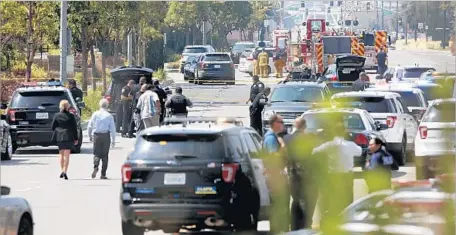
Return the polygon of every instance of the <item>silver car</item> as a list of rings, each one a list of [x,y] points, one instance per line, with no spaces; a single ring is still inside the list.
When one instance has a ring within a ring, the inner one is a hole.
[[[29,204],[25,199],[18,197],[9,196],[10,192],[10,188],[5,186],[1,186],[0,207],[0,235],[33,235],[33,217],[31,208]]]

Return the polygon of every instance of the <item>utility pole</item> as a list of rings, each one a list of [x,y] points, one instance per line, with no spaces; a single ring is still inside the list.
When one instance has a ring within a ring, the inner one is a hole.
[[[378,1],[376,0],[375,3],[376,19],[376,29],[379,29],[380,25],[380,19],[379,14]]]
[[[67,67],[68,45],[68,26],[67,17],[68,3],[67,1],[63,1],[61,2],[60,23],[60,43],[59,41],[60,47],[60,82],[65,83],[67,79]]]
[[[428,2],[426,2],[426,6],[425,21],[424,26],[426,41],[428,41]]]
[[[32,29],[33,5],[34,4],[33,2],[29,2],[28,5],[27,24],[27,56],[26,60],[27,64],[26,69],[26,80],[28,83],[31,79],[31,67],[29,70],[29,65],[33,59],[32,56],[32,51],[31,47],[33,43],[32,38],[32,33],[33,29]]]
[[[127,37],[127,55],[128,65],[131,66],[133,65],[133,54],[132,56],[133,50],[133,36],[131,30],[130,31]]]
[[[385,29],[384,24],[384,1],[382,0],[381,3],[381,20],[382,22],[381,23],[383,31]]]
[[[446,34],[447,18],[447,7],[445,6],[443,14],[444,17],[443,22],[443,33],[442,48],[445,49],[447,40],[446,38]]]
[[[396,40],[397,40],[401,39],[399,37],[399,20],[400,16],[399,11],[399,1],[397,1],[396,4]]]

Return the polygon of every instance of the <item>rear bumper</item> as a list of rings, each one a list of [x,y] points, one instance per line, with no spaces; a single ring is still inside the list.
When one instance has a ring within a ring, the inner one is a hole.
[[[235,80],[235,74],[234,72],[230,73],[222,72],[224,73],[210,72],[203,72],[199,74],[199,80]]]
[[[56,144],[52,142],[53,131],[49,129],[50,130],[37,130],[39,131],[33,130],[35,131],[27,130],[11,130],[11,135],[12,141],[16,143],[19,147],[32,146],[49,146],[54,145]]]
[[[209,217],[215,216],[220,218],[224,216],[222,206],[215,204],[186,204],[182,203],[176,204],[151,204],[146,203],[142,204],[133,204],[127,205],[121,204],[120,210],[122,220],[125,221],[138,219],[157,221],[162,224],[194,224],[203,221]]]

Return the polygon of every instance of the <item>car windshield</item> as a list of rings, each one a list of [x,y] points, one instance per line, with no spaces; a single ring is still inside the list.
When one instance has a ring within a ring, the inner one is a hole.
[[[271,97],[271,103],[278,102],[321,102],[324,98],[322,88],[314,87],[280,87],[275,89]]]
[[[36,108],[39,106],[47,106],[45,107],[53,106],[58,107],[60,101],[65,99],[69,100],[69,98],[64,91],[39,91],[41,92],[35,91],[28,91],[26,92],[19,92],[12,98],[11,105],[12,108]]]
[[[423,106],[421,103],[421,101],[419,95],[411,91],[403,91],[397,92],[396,90],[395,93],[399,93],[401,95],[402,99],[408,107],[419,107]]]
[[[302,117],[306,120],[306,128],[309,129],[323,129],[327,126],[325,126],[328,122],[328,117],[332,117],[330,116],[336,112],[329,113],[327,112],[325,113],[316,113],[306,114]],[[362,119],[360,115],[355,113],[350,113],[341,112],[337,113],[343,117],[344,123],[345,128],[353,130],[364,130],[366,129]]]
[[[207,54],[209,55],[205,55],[204,60],[205,61],[231,61],[231,59],[229,55],[225,54]]]
[[[428,68],[420,67],[418,68],[406,68],[404,72],[403,78],[420,78],[423,73],[429,71],[429,70],[434,71],[436,70],[432,68]]]
[[[372,34],[365,34],[363,40],[365,46],[374,46],[375,36]]]
[[[249,44],[251,43],[241,43],[243,44],[239,43],[241,44],[235,44],[232,49],[233,52],[242,52],[246,50],[247,49],[251,48],[255,48],[255,44],[253,43]]]
[[[197,57],[195,56],[190,56],[186,58],[186,62],[189,63],[194,61],[194,59],[195,61]]]
[[[422,122],[455,122],[455,109],[456,105],[455,102],[441,102],[430,107],[429,110],[424,117],[423,116]]]
[[[207,48],[203,47],[193,47],[189,48],[185,48],[183,52],[184,53],[203,53],[207,52]]]
[[[390,108],[387,100],[383,97],[336,97],[331,100],[337,103],[353,103],[359,108],[364,109],[369,112],[372,113],[388,113],[390,112]]]
[[[158,134],[156,135],[144,135],[137,143],[137,148],[140,153],[134,156],[138,158],[163,159],[173,159],[177,156],[184,156],[195,157],[199,159],[217,159],[224,158],[226,155],[224,147],[222,135],[218,134]],[[141,154],[146,153],[148,154]]]

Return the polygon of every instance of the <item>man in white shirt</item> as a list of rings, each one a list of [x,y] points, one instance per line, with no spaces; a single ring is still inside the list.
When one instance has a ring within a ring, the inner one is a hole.
[[[161,111],[160,100],[158,96],[154,91],[153,93],[154,86],[151,84],[146,84],[142,86],[145,86],[146,91],[140,97],[137,104],[136,108],[140,110],[140,113],[141,119],[144,125],[144,128],[147,128],[160,125],[159,124],[159,120]]]

